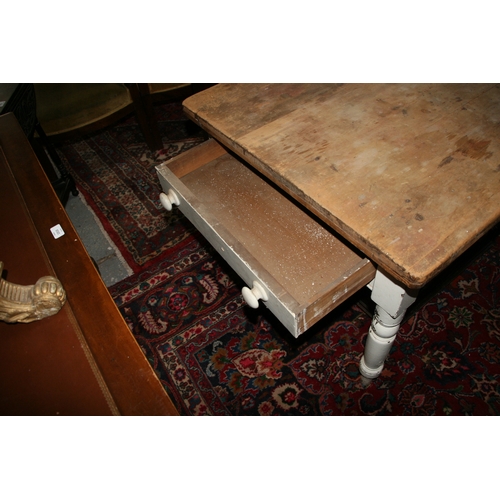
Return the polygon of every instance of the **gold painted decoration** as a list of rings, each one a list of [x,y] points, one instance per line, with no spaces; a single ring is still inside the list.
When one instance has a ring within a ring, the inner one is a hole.
[[[0,277],[0,315],[0,320],[10,323],[30,323],[58,313],[66,301],[66,293],[60,281],[54,277],[50,276],[44,276],[37,280],[36,284],[27,286],[11,283]],[[0,262],[0,276],[3,271],[3,262]]]

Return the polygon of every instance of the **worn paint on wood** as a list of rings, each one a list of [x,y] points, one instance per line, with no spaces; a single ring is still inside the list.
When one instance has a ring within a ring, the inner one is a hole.
[[[247,165],[225,150],[215,140],[210,140],[158,167],[158,174],[164,190],[174,189],[180,200],[179,208],[250,287],[255,278],[262,284],[270,296],[266,304],[295,337],[299,335],[343,301],[373,279],[375,272],[373,265],[361,254],[352,249],[324,224],[312,217],[299,205],[279,191]],[[206,159],[205,165],[199,162],[200,157]],[[196,164],[196,168],[186,168]]]

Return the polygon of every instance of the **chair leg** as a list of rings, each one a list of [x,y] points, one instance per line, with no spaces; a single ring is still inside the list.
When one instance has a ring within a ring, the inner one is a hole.
[[[58,178],[51,164],[47,172],[47,169],[45,165],[44,168],[59,199],[64,207],[68,201],[69,193],[71,192],[73,196],[78,196],[78,191],[73,177],[67,170],[52,144],[45,133],[39,122],[35,125],[35,129],[38,134],[41,143],[39,147],[46,159],[45,163],[50,164],[51,159],[59,172],[60,176]]]
[[[129,89],[134,105],[138,122],[147,144],[151,151],[155,151],[163,148],[163,144],[155,117],[152,103],[150,99],[148,99],[149,96],[141,94],[137,84],[130,84]]]

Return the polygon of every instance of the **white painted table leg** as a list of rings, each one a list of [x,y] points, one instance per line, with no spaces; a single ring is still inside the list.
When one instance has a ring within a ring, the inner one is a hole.
[[[417,291],[407,289],[396,282],[382,271],[377,270],[373,285],[371,297],[376,304],[374,316],[369,330],[364,353],[360,363],[360,371],[363,376],[370,379],[378,377],[382,371],[385,362],[407,309],[416,299]]]

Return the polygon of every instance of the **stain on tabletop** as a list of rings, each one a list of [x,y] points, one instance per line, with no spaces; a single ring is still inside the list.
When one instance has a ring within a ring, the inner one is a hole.
[[[466,135],[455,142],[456,149],[454,150],[452,154],[446,157],[439,163],[438,167],[442,167],[450,163],[457,158],[453,155],[460,155],[474,160],[489,159],[493,154],[488,148],[492,140],[483,140],[470,138]]]
[[[452,156],[448,156],[442,160],[438,166],[439,167],[441,167],[449,163],[453,160],[453,158]]]
[[[460,153],[464,156],[474,159],[490,158],[492,155],[492,153],[487,151],[488,147],[492,140],[481,140],[471,139],[466,135],[460,139],[456,142],[457,150],[455,151]]]

